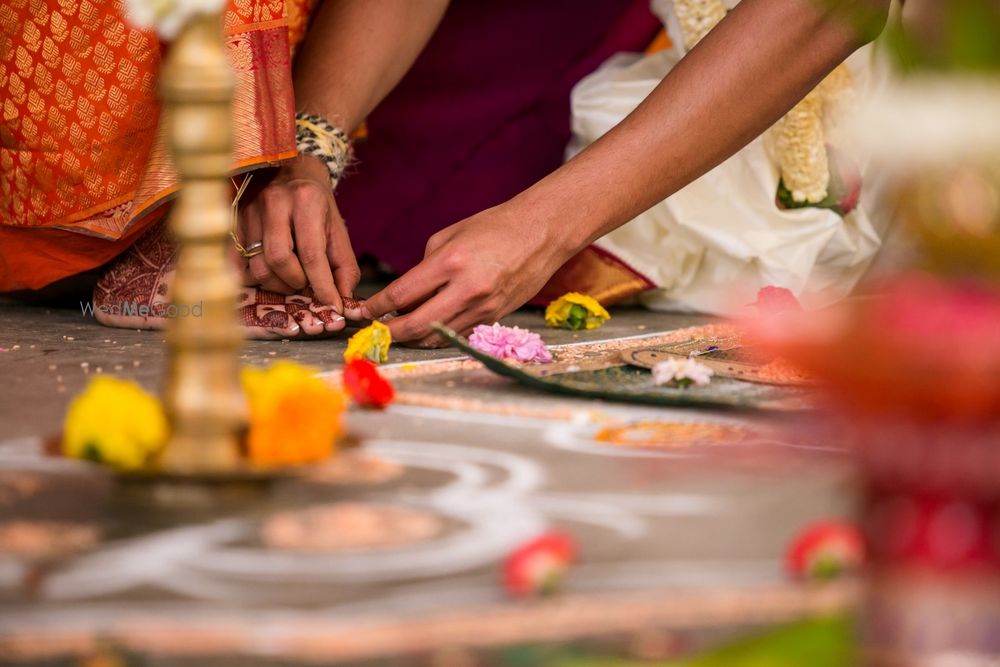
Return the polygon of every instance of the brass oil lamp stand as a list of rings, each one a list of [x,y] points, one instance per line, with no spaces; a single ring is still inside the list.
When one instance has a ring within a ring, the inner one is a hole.
[[[198,16],[189,21],[169,48],[160,79],[169,147],[181,182],[180,194],[168,222],[178,245],[176,272],[170,299],[179,315],[170,319],[167,331],[168,365],[164,401],[171,425],[171,435],[161,459],[161,472],[172,475],[218,475],[241,468],[239,439],[246,423],[246,406],[239,382],[239,353],[243,334],[236,317],[238,282],[229,256],[228,231],[230,226],[229,177],[233,136],[232,113],[234,79],[223,38],[221,15]]]

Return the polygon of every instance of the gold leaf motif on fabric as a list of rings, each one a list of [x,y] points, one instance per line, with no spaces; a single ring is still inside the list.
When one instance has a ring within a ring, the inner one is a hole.
[[[106,93],[106,86],[104,77],[100,76],[94,69],[88,69],[85,79],[84,88],[91,99],[95,102],[100,102],[104,97]]]
[[[109,74],[114,69],[115,63],[114,55],[105,43],[98,41],[94,48],[93,59],[95,66],[100,73],[105,74]]]
[[[53,38],[58,42],[63,42],[69,34],[69,30],[68,23],[61,13],[53,11],[50,16],[50,26]]]
[[[46,95],[51,94],[53,87],[53,78],[50,70],[40,63],[37,63],[35,69],[33,80],[35,85],[40,93]]]

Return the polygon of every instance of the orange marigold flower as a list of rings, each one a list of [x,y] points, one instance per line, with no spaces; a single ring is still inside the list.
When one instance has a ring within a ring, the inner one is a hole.
[[[319,461],[327,458],[334,452],[337,441],[343,432],[342,416],[345,406],[344,396],[317,376],[315,369],[283,360],[266,369],[244,368],[241,377],[249,406],[249,429],[246,442],[249,460],[255,465],[266,466],[295,465]]]

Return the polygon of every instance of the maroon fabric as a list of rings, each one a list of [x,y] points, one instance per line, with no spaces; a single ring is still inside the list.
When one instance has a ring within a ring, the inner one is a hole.
[[[559,166],[570,135],[569,95],[573,85],[618,51],[643,51],[661,27],[648,8],[649,0],[454,0],[433,39],[402,82],[368,118],[369,139],[356,147],[357,163],[336,194],[357,254],[371,254],[401,273],[421,260],[427,238],[435,232],[474,213],[503,202]]]

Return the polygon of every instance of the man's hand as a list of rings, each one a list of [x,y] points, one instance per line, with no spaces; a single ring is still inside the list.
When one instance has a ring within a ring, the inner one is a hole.
[[[288,295],[310,286],[317,302],[333,306],[337,313],[343,314],[341,295],[352,295],[360,278],[360,273],[350,242],[344,221],[337,208],[326,167],[315,157],[302,156],[281,167],[270,181],[261,188],[252,190],[241,204],[238,228],[241,241],[245,247],[262,240],[264,252],[249,259],[244,268],[244,285],[260,287]]]
[[[576,250],[549,232],[552,224],[518,216],[509,203],[483,212],[449,227],[434,235],[428,242],[424,261],[365,302],[361,312],[366,318],[374,319],[393,311],[413,311],[387,322],[394,339],[421,347],[437,347],[445,343],[431,328],[431,323],[440,322],[460,333],[466,333],[479,323],[491,323],[519,307],[536,294],[551,276]]]

